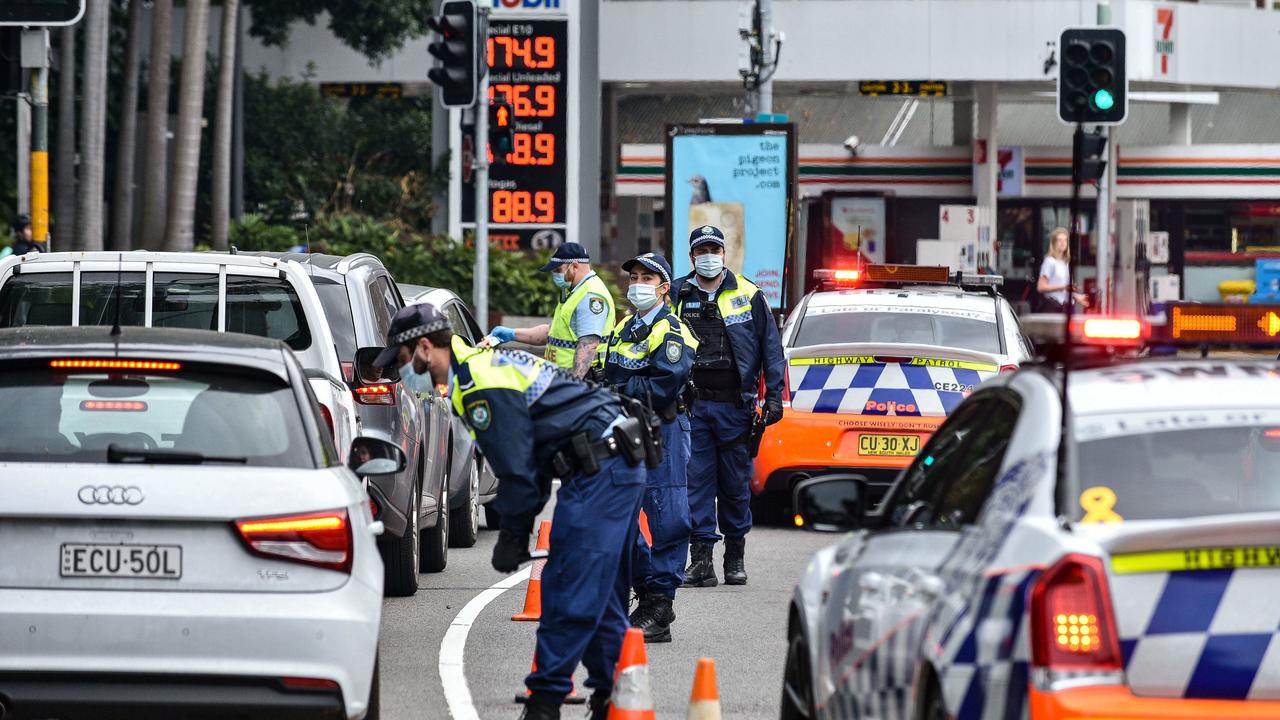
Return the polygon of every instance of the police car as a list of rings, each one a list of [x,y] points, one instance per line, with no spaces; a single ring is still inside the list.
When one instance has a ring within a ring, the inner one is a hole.
[[[1062,372],[1042,363],[994,378],[960,404],[894,485],[879,509],[868,510],[865,483],[853,474],[808,480],[796,488],[797,523],[820,529],[856,529],[811,559],[791,604],[782,718],[1010,718],[1280,717],[1280,463],[1280,373],[1272,348],[1265,356],[1124,359],[1092,358],[1088,368],[1071,370],[1066,385],[1072,440],[1061,457]],[[1161,330],[1170,344],[1234,343],[1280,345],[1280,307],[1174,305]],[[1089,349],[1139,343],[1143,322],[1092,317],[1073,326]]]
[[[857,468],[871,484],[878,498],[946,416],[984,380],[1016,367],[1031,354],[1008,302],[998,292],[1000,277],[953,274],[945,267],[870,265],[856,270],[815,272],[821,288],[805,297],[784,324],[782,340],[787,361],[783,419],[766,430],[756,460],[751,489],[757,494],[770,493],[769,502],[756,503],[759,510],[777,512],[789,502],[791,489],[798,480],[835,468]]]

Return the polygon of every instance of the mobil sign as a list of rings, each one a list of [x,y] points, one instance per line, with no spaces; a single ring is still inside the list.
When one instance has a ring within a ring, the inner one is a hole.
[[[492,0],[492,7],[497,10],[557,10],[561,8],[561,0]]]

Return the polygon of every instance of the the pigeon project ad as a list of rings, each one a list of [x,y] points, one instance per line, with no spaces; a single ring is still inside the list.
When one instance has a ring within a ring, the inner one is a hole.
[[[747,124],[735,125],[668,126],[666,195],[669,236],[672,240],[672,261],[677,277],[691,272],[687,237],[693,229],[712,224],[725,234],[727,267],[757,283],[773,308],[781,307],[787,251],[792,225],[792,202],[794,183],[794,127],[788,124]]]

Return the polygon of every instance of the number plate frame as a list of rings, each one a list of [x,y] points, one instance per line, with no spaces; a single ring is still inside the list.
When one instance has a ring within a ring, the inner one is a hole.
[[[101,579],[105,578],[122,579],[167,580],[179,580],[182,576],[182,545],[148,544],[70,543],[61,543],[60,548],[59,573],[61,578]],[[111,572],[105,569],[107,561],[103,559],[103,570],[94,570],[90,565],[92,560],[87,556],[94,551],[102,549],[119,552],[121,557],[116,567],[132,569],[134,562],[131,552],[135,549],[141,551],[142,572]],[[150,553],[156,553],[159,559],[159,569],[149,573],[148,559]],[[84,549],[83,570],[77,569],[75,554],[78,549]],[[163,572],[170,568],[170,558],[176,558],[176,574]]]
[[[912,457],[918,452],[921,444],[920,435],[906,434],[861,433],[858,439],[858,454],[862,456],[881,457]],[[896,447],[881,449],[886,445],[896,444],[901,443],[901,449]]]

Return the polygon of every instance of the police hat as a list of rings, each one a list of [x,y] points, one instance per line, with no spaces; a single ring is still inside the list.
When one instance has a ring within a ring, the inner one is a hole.
[[[662,278],[663,282],[670,283],[672,273],[670,264],[663,256],[652,253],[646,253],[623,263],[622,268],[624,272],[632,272],[637,265],[640,265],[647,270],[657,274]]]
[[[559,266],[570,263],[577,262],[589,263],[590,259],[589,255],[585,247],[577,243],[565,243],[559,246],[551,258],[545,265],[541,267],[541,271],[545,272],[550,271]]]
[[[392,320],[387,339],[387,345],[372,363],[376,367],[387,367],[396,361],[400,347],[421,337],[443,330],[450,329],[449,321],[434,305],[424,303],[406,306],[398,311]]]
[[[722,248],[725,248],[725,240],[723,232],[717,227],[710,225],[704,225],[693,230],[690,235],[689,242],[690,251],[704,244],[713,243]]]

